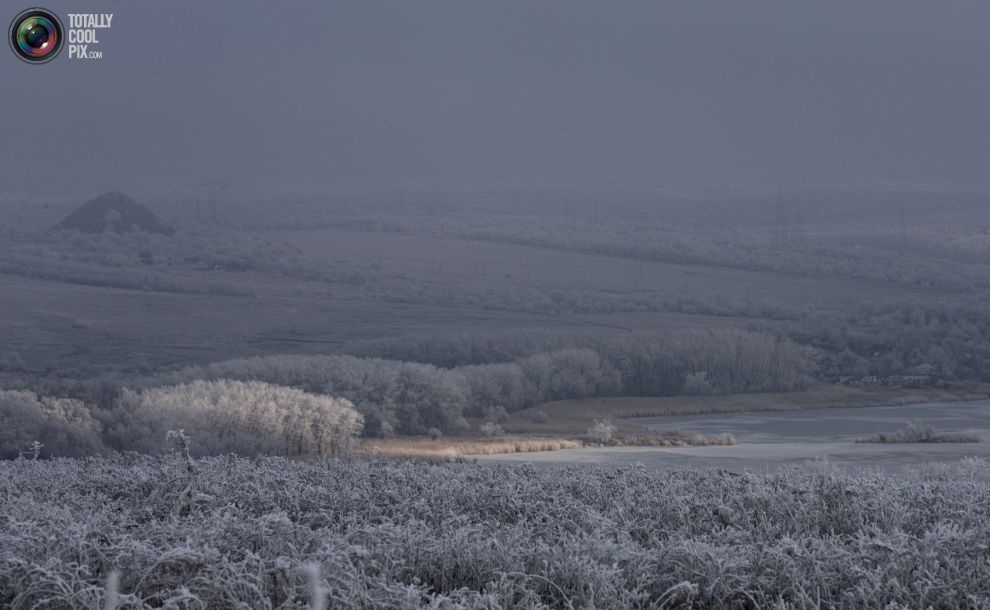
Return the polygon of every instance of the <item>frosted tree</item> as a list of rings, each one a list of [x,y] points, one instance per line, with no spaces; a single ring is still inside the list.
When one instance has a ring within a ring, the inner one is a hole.
[[[82,402],[74,399],[44,397],[28,391],[0,391],[0,458],[12,458],[29,451],[34,443],[41,443],[41,457],[62,456],[75,457],[95,454],[106,451],[100,437],[102,430],[101,425]]]
[[[183,428],[191,436],[193,449],[202,454],[223,454],[333,455],[349,447],[352,439],[361,432],[363,418],[350,401],[256,381],[248,382],[221,379],[212,381],[199,380],[186,384],[148,389],[140,392],[125,389],[116,406],[112,436],[121,447],[152,452],[160,448],[168,430]]]

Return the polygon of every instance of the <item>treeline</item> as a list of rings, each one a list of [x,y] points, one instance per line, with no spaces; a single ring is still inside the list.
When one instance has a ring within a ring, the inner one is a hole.
[[[573,337],[548,335],[528,342],[510,339],[500,353],[513,356],[509,361],[439,367],[433,364],[403,360],[335,355],[287,355],[244,358],[187,368],[175,373],[157,376],[145,382],[156,385],[186,383],[199,379],[228,379],[259,380],[350,400],[365,418],[364,435],[422,434],[433,428],[452,433],[467,428],[467,417],[489,418],[492,413],[511,412],[551,400],[619,395],[658,396],[685,394],[799,390],[808,383],[813,364],[807,352],[791,342],[768,334],[741,331],[713,330],[660,334],[588,335]],[[406,351],[408,359],[429,360],[434,353],[427,350],[419,355]]]
[[[200,379],[227,379],[258,380],[320,394],[337,396],[350,400],[364,417],[364,435],[369,436],[391,436],[395,434],[425,434],[433,427],[449,433],[469,428],[466,416],[483,414],[486,408],[500,406],[506,409],[518,409],[542,400],[613,393],[617,387],[614,372],[603,366],[599,357],[591,350],[561,350],[556,352],[534,356],[524,361],[469,368],[443,369],[427,364],[338,355],[285,355],[238,359],[189,368],[153,379],[154,384],[188,383]]]
[[[881,375],[902,374],[912,367],[928,364],[937,368],[939,378],[946,382],[963,382],[990,381],[990,309],[980,299],[956,299],[952,301],[933,302],[920,300],[881,302],[866,304],[847,314],[822,314],[793,325],[788,332],[796,341],[818,348],[822,354],[820,374],[824,376],[853,375]]]
[[[327,283],[321,289],[338,298],[358,298],[398,303],[474,307],[490,310],[522,311],[553,315],[575,313],[665,312],[775,319],[795,319],[804,313],[801,308],[767,299],[728,295],[707,296],[641,291],[620,292],[570,288],[546,288],[519,285],[496,287],[486,285],[426,282],[419,278],[355,265],[319,263],[304,259],[294,247],[261,237],[221,228],[184,227],[171,236],[139,232],[90,235],[72,231],[49,234],[26,234],[0,244],[0,272],[74,284],[180,293],[249,296],[257,293],[257,284],[237,274],[247,272],[265,273],[301,281]],[[192,270],[225,272],[206,276],[187,273]]]
[[[209,294],[229,296],[251,296],[255,292],[250,286],[228,281],[182,277],[153,268],[131,267],[103,267],[90,263],[81,263],[68,260],[57,260],[43,257],[15,254],[0,254],[0,273],[74,284],[127,289],[192,294]]]
[[[845,375],[853,376],[906,374],[914,367],[928,364],[937,368],[939,381],[956,385],[990,380],[990,309],[979,298],[957,296],[950,300],[903,299],[866,303],[844,313],[811,308],[798,318],[777,323],[775,329],[797,344],[810,348],[814,354],[812,365],[805,353],[796,357],[806,365],[805,372],[825,380]],[[359,342],[348,347],[349,353],[365,356],[425,362],[445,367],[502,362],[546,350],[579,347],[592,349],[610,363],[622,360],[626,351],[650,350],[656,342],[639,334],[580,332],[569,330],[517,333],[383,338]],[[671,347],[694,340],[690,332],[663,336],[661,343],[685,353],[692,349]],[[640,385],[631,392],[649,396],[656,388]],[[637,346],[632,349],[626,346],[632,336]],[[739,381],[730,384],[739,389]],[[715,391],[723,391],[723,383]]]
[[[688,352],[699,353],[702,347],[714,344],[760,344],[759,348],[764,350],[770,345],[794,349],[793,344],[772,333],[730,329],[689,329],[663,332],[633,331],[614,329],[591,329],[579,330],[568,328],[540,330],[530,329],[498,333],[467,333],[452,335],[424,335],[388,337],[358,341],[345,346],[347,354],[356,356],[428,363],[447,368],[476,364],[486,364],[506,362],[534,354],[568,348],[587,348],[601,354],[611,362],[619,361],[633,353],[666,349],[679,351],[679,356],[685,356]],[[806,359],[807,354],[794,354],[799,359]]]
[[[89,235],[71,231],[38,235],[23,235],[0,244],[0,272],[81,285],[180,293],[249,296],[256,294],[257,284],[237,274],[251,271],[302,281],[328,284],[319,288],[338,298],[356,298],[401,303],[482,308],[488,310],[521,311],[553,315],[578,313],[669,312],[768,319],[796,319],[805,313],[802,308],[764,298],[745,298],[733,295],[707,296],[642,291],[619,292],[570,288],[547,288],[517,285],[500,287],[472,284],[426,282],[419,278],[355,265],[319,263],[304,259],[293,247],[255,235],[219,228],[184,227],[170,237],[142,232]],[[225,272],[202,277],[191,270]]]
[[[26,234],[8,244],[6,250],[11,253],[64,261],[71,256],[71,260],[103,267],[119,268],[152,265],[161,267],[192,266],[202,269],[218,269],[228,271],[260,270],[287,261],[298,261],[298,253],[290,247],[258,236],[227,230],[217,227],[184,227],[172,235],[138,232],[87,234],[76,231],[62,231],[40,234]]]
[[[254,295],[254,288],[245,282],[213,277],[205,279],[176,272],[195,270],[208,270],[229,272],[266,271],[303,279],[318,279],[326,281],[361,281],[331,266],[316,267],[305,262],[289,247],[259,237],[216,229],[208,231],[184,229],[168,237],[147,232],[88,234],[68,230],[50,234],[20,236],[0,245],[0,272],[60,282],[107,287],[181,293],[238,296]]]
[[[160,452],[167,430],[186,429],[199,453],[333,454],[356,433],[371,437],[428,434],[433,428],[451,434],[469,429],[469,421],[498,422],[514,412],[546,401],[616,395],[653,396],[796,390],[808,384],[814,366],[808,351],[787,340],[766,333],[720,330],[654,334],[520,334],[501,337],[381,342],[364,345],[365,355],[282,355],[234,359],[136,379],[107,377],[90,380],[50,380],[33,385],[33,389],[64,398],[44,398],[30,392],[7,391],[0,395],[0,421],[6,422],[0,446],[7,458],[26,451],[34,440],[44,444],[44,455],[70,455],[114,449]],[[367,357],[374,351],[392,358]]]
[[[368,212],[362,217],[330,222],[328,226],[344,230],[438,235],[640,260],[707,265],[808,276],[859,279],[962,292],[990,289],[984,236],[972,229],[967,215],[942,219],[939,227],[914,228],[906,241],[893,226],[881,224],[868,229],[832,223],[812,226],[812,235],[798,243],[774,244],[773,206],[768,204],[764,218],[739,229],[734,222],[719,222],[720,226],[699,227],[667,221],[684,215],[663,216],[658,210],[641,217],[617,217],[578,220],[555,214],[475,214],[445,215],[443,223],[426,214]],[[954,247],[938,246],[952,238]],[[725,217],[740,220],[735,214],[727,213]],[[977,244],[967,243],[964,236]]]
[[[452,305],[490,310],[521,311],[548,315],[635,312],[665,312],[768,319],[796,319],[805,314],[808,309],[763,298],[717,295],[682,295],[673,290],[663,295],[653,291],[625,292],[578,288],[548,288],[516,285],[495,287],[489,285],[466,283],[426,283],[407,276],[367,273],[354,276],[364,278],[351,284],[364,283],[360,293],[366,298],[391,302],[446,306]],[[346,286],[340,295],[355,295],[354,287]]]
[[[164,448],[168,431],[183,429],[191,439],[193,452],[200,455],[238,454],[243,455],[332,455],[347,451],[362,428],[363,418],[348,401],[254,381],[220,381],[202,381],[138,391],[124,389],[109,409],[90,408],[77,399],[43,397],[27,391],[0,391],[0,458],[11,459],[25,454],[41,457],[63,456],[76,457],[103,453],[110,449],[157,453]]]
[[[680,227],[638,227],[623,224],[564,229],[542,226],[537,222],[508,227],[445,228],[445,234],[465,238],[643,260],[718,266],[758,271],[780,272],[807,277],[848,278],[959,292],[990,289],[990,267],[984,262],[965,263],[932,256],[946,253],[931,250],[923,243],[912,241],[910,250],[884,247],[885,235],[875,234],[865,237],[863,243],[837,245],[821,239],[812,244],[777,247],[772,246],[772,233],[768,228],[754,239],[752,230],[742,233],[729,230],[693,232]]]

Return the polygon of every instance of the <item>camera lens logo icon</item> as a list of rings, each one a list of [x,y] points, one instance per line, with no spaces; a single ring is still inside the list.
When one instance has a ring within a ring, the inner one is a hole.
[[[56,15],[50,11],[40,8],[31,8],[19,13],[11,23],[8,34],[9,43],[16,56],[29,63],[39,64],[49,62],[58,55],[63,45],[64,37],[62,24]]]

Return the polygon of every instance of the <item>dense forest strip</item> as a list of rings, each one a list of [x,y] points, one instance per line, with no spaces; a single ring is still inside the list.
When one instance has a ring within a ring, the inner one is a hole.
[[[837,385],[818,385],[801,391],[704,396],[648,397],[607,397],[578,399],[549,402],[514,413],[501,425],[508,433],[520,433],[576,435],[584,433],[598,419],[611,418],[621,434],[641,434],[645,429],[628,419],[699,414],[800,410],[824,408],[859,408],[990,399],[990,384],[981,384],[969,389],[961,390],[881,388],[866,389]]]

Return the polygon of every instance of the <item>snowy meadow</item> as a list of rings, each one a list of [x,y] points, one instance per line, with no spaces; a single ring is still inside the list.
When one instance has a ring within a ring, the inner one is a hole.
[[[546,469],[527,466],[366,462],[336,459],[304,464],[280,458],[190,457],[181,450],[154,457],[127,453],[98,458],[6,461],[0,465],[0,606],[16,608],[501,608],[650,608],[987,607],[990,603],[990,464],[977,458],[893,476],[867,470],[843,471],[823,463],[771,473],[737,474],[714,469],[657,471],[639,467],[567,467]]]

